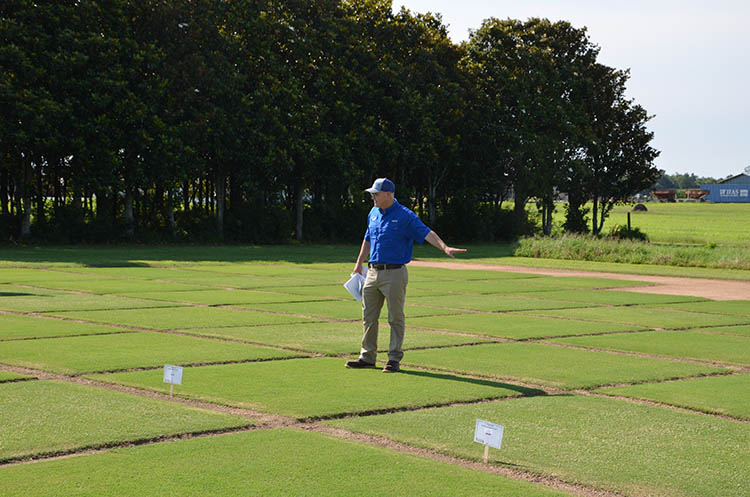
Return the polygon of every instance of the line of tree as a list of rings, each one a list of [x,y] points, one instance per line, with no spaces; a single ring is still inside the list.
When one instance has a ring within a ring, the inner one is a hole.
[[[597,63],[599,49],[582,29],[544,19],[486,19],[462,45],[451,42],[439,15],[393,12],[390,0],[4,0],[0,4],[0,236],[6,240],[103,241],[220,240],[250,242],[297,240],[350,240],[360,238],[369,201],[362,189],[378,176],[392,177],[398,186],[397,196],[446,236],[465,241],[507,239],[529,231],[526,203],[537,202],[543,233],[550,233],[556,194],[568,192],[566,230],[599,233],[613,205],[650,186],[663,174],[652,164],[659,153],[651,145],[647,111],[624,95],[629,73]],[[512,197],[513,210],[501,208]],[[584,205],[593,201],[592,218]]]
[[[652,189],[695,189],[704,184],[717,184],[722,178],[718,179],[711,177],[700,177],[692,173],[677,173],[672,175],[668,174],[664,174],[661,178],[658,179]]]

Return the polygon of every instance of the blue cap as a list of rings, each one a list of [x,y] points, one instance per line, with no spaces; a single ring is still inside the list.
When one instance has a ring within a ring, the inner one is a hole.
[[[374,182],[371,188],[364,190],[370,193],[389,192],[395,192],[395,184],[390,180],[386,178],[377,178]]]

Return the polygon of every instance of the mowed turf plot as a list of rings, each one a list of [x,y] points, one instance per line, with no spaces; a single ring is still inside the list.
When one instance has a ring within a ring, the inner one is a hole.
[[[139,293],[140,297],[157,301],[184,303],[190,303],[216,306],[220,305],[274,303],[303,302],[324,300],[330,298],[322,295],[294,295],[265,291],[230,289],[205,289],[194,291],[152,292]]]
[[[397,374],[384,373],[379,369],[354,370],[345,368],[343,359],[315,358],[198,367],[185,369],[182,384],[176,391],[178,395],[195,399],[302,418],[334,416],[392,409],[414,408],[423,406],[490,399],[538,393],[534,390],[491,381],[469,379],[447,374],[414,371]],[[138,371],[91,376],[96,380],[159,391],[167,391],[168,387],[163,382],[162,371]]]
[[[735,364],[745,366],[750,366],[750,338],[739,336],[705,333],[700,330],[683,330],[675,331],[664,330],[648,332],[604,335],[600,336],[574,337],[550,340],[556,343],[566,344],[589,348],[603,349],[647,354],[660,356]]]
[[[662,380],[723,372],[723,368],[652,358],[635,357],[603,352],[573,349],[541,344],[515,342],[458,347],[435,350],[420,350],[406,353],[403,360],[404,364],[499,379],[512,380],[562,389],[590,388],[614,384]]]
[[[743,316],[750,316],[750,301],[744,300],[737,300],[735,301],[706,301],[693,304],[679,303],[673,303],[666,306],[671,309],[678,310],[686,310],[705,313],[734,315]]]
[[[0,310],[23,312],[43,312],[77,310],[125,309],[132,308],[165,307],[171,306],[171,303],[130,297],[94,294],[75,292],[68,292],[6,286],[0,290]]]
[[[210,307],[198,307],[186,305],[160,309],[117,310],[56,312],[49,314],[66,318],[103,323],[110,323],[139,328],[164,330],[171,329],[184,329],[223,326],[264,325],[314,321],[310,318],[267,312],[260,312],[244,309],[233,309]]]
[[[598,307],[556,310],[544,310],[535,312],[536,315],[561,318],[585,320],[604,322],[615,322],[655,328],[690,328],[750,323],[750,317],[712,314],[697,312],[681,311],[643,306],[607,308]]]
[[[520,295],[548,300],[583,303],[591,307],[595,304],[619,306],[624,305],[628,306],[646,304],[668,305],[672,308],[674,303],[684,304],[687,310],[694,310],[691,302],[703,302],[707,300],[699,297],[644,293],[611,289],[601,290],[590,290],[568,289],[566,290],[552,290],[541,292],[519,292]]]
[[[362,320],[362,304],[352,299],[348,300],[330,300],[311,302],[264,304],[249,304],[238,306],[249,309],[278,313],[295,314],[328,319],[349,320]],[[407,318],[414,317],[456,313],[452,310],[436,307],[430,307],[418,305],[407,304],[404,310]],[[381,315],[387,315],[387,304],[384,305]]]
[[[358,322],[332,322],[300,323],[288,325],[206,328],[196,328],[185,331],[195,335],[225,338],[327,355],[354,354],[359,352],[363,333],[362,323]],[[487,342],[480,337],[451,334],[409,329],[406,334],[403,346],[405,350],[420,348],[440,347]],[[386,323],[379,328],[379,349],[387,351],[389,344],[390,330]]]
[[[677,381],[608,388],[596,391],[608,395],[621,396],[648,400],[701,411],[735,417],[747,420],[750,419],[750,374],[737,374],[733,375],[718,376]]]
[[[37,283],[39,287],[51,289],[78,290],[98,294],[124,294],[124,295],[149,291],[168,291],[191,290],[200,289],[205,287],[199,285],[141,279],[105,279],[87,275],[81,275],[74,279],[58,279]]]
[[[152,439],[184,433],[193,433],[253,425],[252,420],[240,417],[105,389],[52,381],[28,381],[0,384],[0,462],[32,456],[51,455],[112,444]],[[7,468],[1,468],[0,481],[7,475]],[[47,488],[47,492],[60,492],[54,485]],[[8,486],[0,485],[6,491]],[[73,493],[57,495],[78,495]]]
[[[49,339],[7,341],[0,342],[0,362],[11,365],[67,374],[137,368],[158,367],[166,363],[180,365],[234,361],[245,361],[291,357],[299,354],[244,344],[224,342],[209,339],[153,332],[137,332],[118,334],[68,337]]]
[[[524,339],[621,331],[642,330],[646,328],[633,324],[609,322],[595,322],[571,319],[558,319],[551,317],[524,315],[517,313],[463,313],[458,315],[423,317],[418,317],[407,320],[407,327],[423,328],[514,339]]]
[[[183,497],[266,496],[271,497],[360,495],[390,497],[474,497],[482,495],[540,497],[561,497],[565,494],[543,487],[444,463],[315,433],[285,429],[253,431],[114,450],[104,453],[3,468],[0,472],[0,496],[47,497],[53,488],[55,494],[82,497],[118,496]]]
[[[0,370],[0,383],[7,382],[12,382],[24,380],[32,378],[30,376],[22,375],[6,371]]]
[[[490,449],[491,462],[512,466],[534,473],[551,474],[564,479],[633,496],[669,497],[746,496],[750,487],[750,451],[750,424],[613,399],[569,395],[528,398],[331,421],[332,425],[360,432],[382,436],[405,443],[475,460],[482,457],[482,447],[472,441],[476,418],[505,426],[501,451]]]
[[[578,302],[568,302],[560,300],[548,300],[544,294],[536,294],[525,296],[499,295],[473,295],[469,297],[459,294],[449,295],[409,297],[407,303],[423,306],[442,307],[446,308],[496,312],[544,309],[561,309],[597,305]]]
[[[124,330],[115,326],[98,325],[44,317],[20,315],[0,314],[0,341],[27,338],[49,337],[90,334],[122,333]]]
[[[453,280],[426,280],[409,283],[409,287],[422,288],[433,290],[446,290],[457,293],[478,294],[489,294],[520,293],[554,291],[562,289],[601,289],[623,287],[630,287],[640,285],[648,285],[648,283],[604,278],[570,277],[552,277],[548,276],[519,279]]]

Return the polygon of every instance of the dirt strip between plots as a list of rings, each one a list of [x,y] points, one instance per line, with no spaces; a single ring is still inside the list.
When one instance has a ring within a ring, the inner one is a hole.
[[[419,261],[415,260],[408,264],[414,267],[427,267],[447,269],[465,269],[559,276],[596,277],[654,283],[649,286],[619,287],[615,290],[658,294],[677,295],[701,297],[714,300],[750,300],[750,281],[723,280],[682,277],[657,276],[559,269],[522,267],[460,262]]]

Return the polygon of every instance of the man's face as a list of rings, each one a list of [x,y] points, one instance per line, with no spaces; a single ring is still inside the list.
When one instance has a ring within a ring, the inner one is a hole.
[[[373,201],[375,207],[382,209],[386,209],[393,204],[393,192],[378,192],[376,193],[372,193],[370,194]]]

